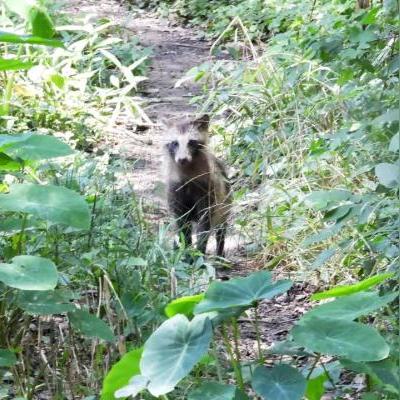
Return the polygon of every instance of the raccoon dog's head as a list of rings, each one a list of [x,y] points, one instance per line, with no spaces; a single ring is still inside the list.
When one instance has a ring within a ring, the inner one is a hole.
[[[181,167],[189,166],[202,152],[207,144],[208,134],[209,118],[206,114],[198,119],[172,123],[168,123],[168,140],[166,147],[170,157],[174,162],[177,165]]]

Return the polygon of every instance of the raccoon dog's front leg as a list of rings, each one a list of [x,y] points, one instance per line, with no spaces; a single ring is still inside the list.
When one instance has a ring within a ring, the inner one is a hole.
[[[226,223],[223,223],[221,226],[217,227],[216,232],[216,243],[217,247],[216,251],[218,256],[223,257],[224,257],[224,248],[225,244],[226,228],[227,228]]]
[[[196,232],[197,234],[197,247],[204,255],[206,251],[206,249],[207,244],[211,231],[210,233],[211,225],[210,220],[210,216],[208,212],[206,212],[199,220]]]

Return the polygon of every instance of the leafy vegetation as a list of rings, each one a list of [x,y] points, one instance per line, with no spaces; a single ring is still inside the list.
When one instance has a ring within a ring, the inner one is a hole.
[[[71,16],[57,12],[54,4],[2,0],[0,43],[0,290],[0,398],[100,398],[106,400],[125,397],[187,399],[298,399],[319,400],[328,391],[333,398],[394,399],[400,394],[398,323],[399,226],[400,146],[398,100],[400,66],[399,51],[399,2],[392,0],[376,3],[348,1],[219,1],[187,0],[142,2],[196,26],[213,39],[212,52],[230,56],[195,67],[186,76],[202,83],[205,91],[194,100],[214,118],[212,141],[234,168],[235,227],[251,244],[261,271],[210,283],[214,270],[200,255],[183,248],[171,249],[168,225],[155,230],[148,220],[148,206],[117,178],[134,164],[98,150],[103,132],[125,118],[135,125],[150,123],[136,95],[147,72],[151,51],[140,46],[138,39],[121,40],[123,28],[106,21],[70,21]],[[267,349],[262,342],[261,306],[268,300],[290,295],[294,282],[313,281],[322,290],[311,297],[315,300],[331,299],[305,311],[284,340]],[[246,337],[241,323],[244,316],[254,326],[256,350],[250,358],[242,353]],[[346,378],[350,373],[366,377],[360,388],[353,388]]]

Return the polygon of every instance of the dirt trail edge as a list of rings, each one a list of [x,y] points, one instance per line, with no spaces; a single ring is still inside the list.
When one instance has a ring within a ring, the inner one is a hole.
[[[146,212],[146,217],[154,219],[155,223],[164,219],[165,211],[161,170],[163,133],[159,125],[161,118],[178,117],[193,113],[197,110],[189,104],[190,98],[199,90],[195,86],[186,84],[177,88],[175,84],[189,69],[206,61],[210,60],[209,51],[211,43],[200,39],[194,30],[173,25],[145,11],[131,11],[126,3],[113,0],[99,2],[95,0],[75,0],[68,3],[68,11],[75,14],[93,15],[93,20],[105,17],[123,27],[128,36],[138,37],[141,45],[152,48],[151,67],[147,75],[148,79],[141,93],[146,104],[145,109],[154,126],[135,129],[124,120],[117,121],[117,126],[107,132],[107,146],[117,159],[134,161],[134,168],[127,171],[126,175],[120,178],[130,184],[138,197],[145,199],[146,204],[153,204],[152,210]],[[307,300],[309,287],[301,285],[294,285],[290,292],[273,300],[263,302],[260,308],[263,347],[268,348],[272,343],[285,338],[293,323],[309,306]],[[228,250],[228,256],[236,266],[226,275],[245,275],[254,270],[263,268],[263,262],[247,258],[244,252],[240,253],[237,245]],[[254,358],[256,351],[256,338],[251,315],[239,320],[243,339],[241,351],[243,358]]]

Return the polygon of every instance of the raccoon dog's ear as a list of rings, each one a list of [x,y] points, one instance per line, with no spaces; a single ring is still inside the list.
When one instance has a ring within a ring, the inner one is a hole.
[[[159,124],[160,124],[162,128],[166,128],[167,129],[172,127],[173,126],[173,122],[171,120],[164,117],[163,117],[159,119]]]
[[[199,129],[199,130],[204,131],[208,130],[210,121],[210,118],[208,114],[205,114],[194,120],[193,124]]]

